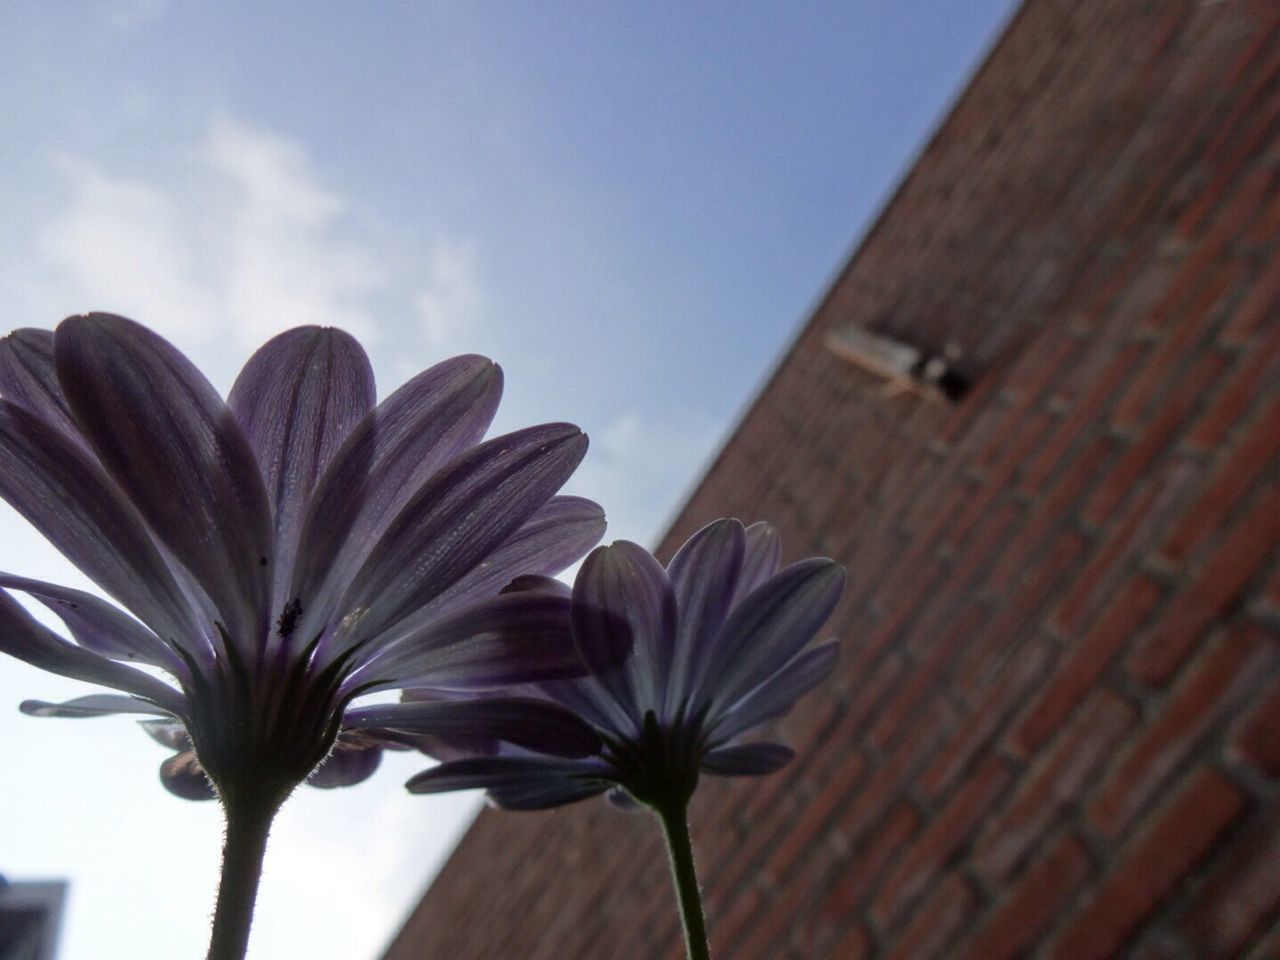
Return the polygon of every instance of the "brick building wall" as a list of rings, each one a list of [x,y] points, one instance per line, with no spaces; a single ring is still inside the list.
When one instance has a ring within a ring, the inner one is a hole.
[[[778,523],[790,558],[820,552],[847,563],[851,583],[829,630],[845,642],[839,675],[778,725],[800,755],[782,774],[754,782],[704,780],[694,804],[694,830],[716,954],[725,960],[1095,958],[1280,958],[1280,6],[1272,0],[1029,0],[938,132],[675,522],[659,553],[664,557],[705,521],[726,514]],[[678,920],[656,824],[598,801],[546,814],[484,812],[390,948],[386,960],[426,958],[680,958]],[[829,352],[825,337],[850,322],[935,350],[954,343],[974,389],[953,407],[883,394],[877,380]]]

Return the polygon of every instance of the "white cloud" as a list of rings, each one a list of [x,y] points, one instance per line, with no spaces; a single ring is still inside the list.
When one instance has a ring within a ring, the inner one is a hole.
[[[691,479],[699,476],[720,435],[720,428],[707,417],[689,417],[680,421],[656,419],[629,412],[614,419],[602,429],[592,433],[589,453],[568,485],[568,491],[595,499],[606,507],[609,525],[605,540],[628,539],[652,548],[687,491]]]
[[[483,302],[477,271],[476,247],[474,241],[451,241],[437,239],[430,252],[427,267],[427,286],[417,297],[417,311],[427,344],[441,354],[465,347],[467,340],[473,337],[482,320]]]
[[[372,246],[352,239],[346,201],[324,185],[300,143],[223,115],[211,121],[204,137],[185,154],[182,169],[143,179],[106,171],[84,159],[62,156],[55,161],[68,188],[67,205],[49,218],[36,237],[35,250],[47,279],[40,301],[58,297],[51,317],[90,307],[125,313],[161,330],[189,348],[210,344],[233,346],[241,356],[274,332],[304,323],[341,326],[367,342],[375,333],[373,300],[387,291],[389,278]]]

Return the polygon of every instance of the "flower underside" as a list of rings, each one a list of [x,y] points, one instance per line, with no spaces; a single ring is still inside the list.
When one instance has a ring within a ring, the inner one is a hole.
[[[371,773],[383,748],[494,752],[502,739],[569,757],[591,753],[600,741],[563,708],[511,694],[475,702],[351,706],[359,695],[411,686],[467,694],[578,675],[584,670],[572,642],[567,599],[499,592],[518,574],[553,575],[589,550],[604,530],[603,512],[591,501],[555,495],[585,453],[586,437],[570,424],[546,424],[483,441],[502,391],[501,369],[483,357],[457,356],[423,372],[375,406],[372,371],[360,345],[341,331],[311,327],[290,330],[267,343],[246,364],[225,402],[184,355],[147,328],[107,314],[66,319],[55,332],[22,329],[0,340],[0,494],[120,605],[71,588],[0,572],[0,650],[44,669],[118,689],[59,704],[29,701],[22,708],[32,714],[82,717],[118,713],[147,715],[146,730],[177,752],[161,769],[172,792],[194,799],[249,790],[285,794],[306,777],[324,787],[356,782]],[[36,622],[6,591],[26,593],[62,618],[70,641]]]

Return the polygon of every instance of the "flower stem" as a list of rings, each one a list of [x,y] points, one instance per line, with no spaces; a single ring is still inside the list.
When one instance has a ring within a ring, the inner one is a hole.
[[[710,951],[688,826],[687,802],[679,801],[665,804],[656,810],[663,825],[684,931],[688,960],[710,960]]]
[[[243,960],[247,948],[253,913],[269,831],[278,808],[277,804],[243,803],[227,803],[225,807],[226,819],[222,869],[207,960]]]

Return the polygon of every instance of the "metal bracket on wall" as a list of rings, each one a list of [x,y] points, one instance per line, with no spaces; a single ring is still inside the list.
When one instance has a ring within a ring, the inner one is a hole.
[[[940,353],[931,353],[914,346],[854,325],[846,325],[828,334],[825,345],[838,356],[885,380],[883,396],[890,397],[906,392],[913,393],[935,402],[956,402],[968,391],[970,381],[954,367],[959,350],[951,343]]]

